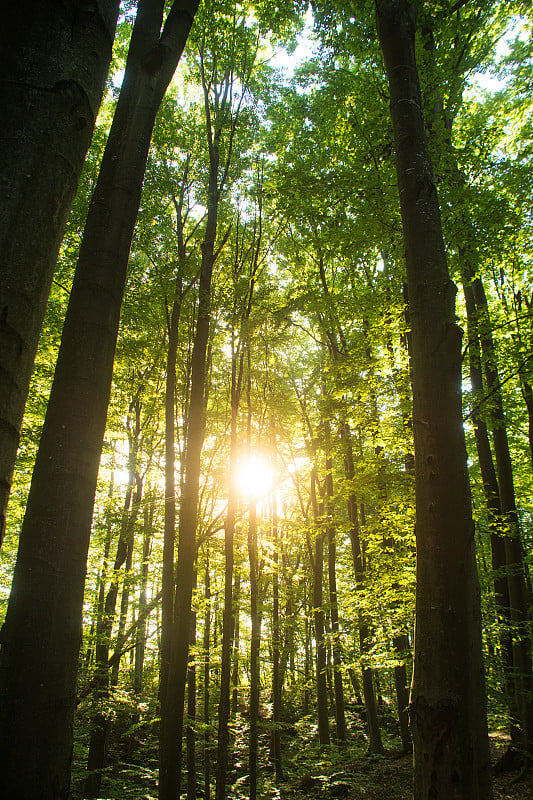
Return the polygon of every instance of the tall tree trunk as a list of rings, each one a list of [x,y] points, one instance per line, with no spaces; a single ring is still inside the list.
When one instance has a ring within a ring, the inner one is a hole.
[[[325,483],[328,555],[328,577],[331,621],[333,674],[335,703],[336,733],[339,743],[346,743],[346,728],[344,694],[341,668],[342,664],[339,623],[336,572],[336,551],[335,528],[333,520],[333,463],[329,454],[326,459],[326,472]],[[326,422],[328,444],[329,448],[329,423]]]
[[[307,587],[304,585],[305,600],[304,601],[305,606],[304,629],[304,686],[303,705],[302,710],[304,716],[308,716],[310,711],[310,696],[309,687],[311,678],[310,674],[311,668],[311,630],[309,609],[307,599]]]
[[[211,765],[210,761],[211,755],[210,730],[211,729],[210,712],[210,648],[211,626],[211,596],[209,562],[209,552],[208,545],[206,545],[205,588],[205,596],[206,606],[204,622],[203,653],[204,651],[204,706],[203,710],[204,732],[204,800],[210,800],[211,792]]]
[[[233,645],[232,668],[232,701],[231,714],[235,720],[238,708],[239,686],[239,659],[240,627],[239,621],[240,613],[240,571],[236,568],[233,594],[234,604],[234,628]]]
[[[318,727],[319,741],[322,746],[330,743],[326,674],[326,648],[323,597],[323,582],[324,560],[323,556],[324,542],[324,532],[321,527],[322,523],[322,509],[317,496],[317,483],[316,470],[313,470],[311,478],[311,493],[313,509],[313,514],[316,531],[314,539],[314,551],[312,563],[312,583],[313,615],[315,631],[316,651],[316,683]]]
[[[188,694],[187,703],[187,731],[186,735],[187,749],[187,796],[188,800],[195,800],[196,796],[196,733],[195,729],[196,713],[196,667],[195,658],[190,660],[188,669],[187,690]],[[196,629],[197,615],[193,608],[191,611],[191,630],[190,639],[193,646],[196,644]],[[194,583],[193,590],[197,589],[196,588],[197,573],[195,569],[193,582]]]
[[[272,492],[272,531],[273,553],[273,566],[272,589],[273,599],[272,622],[272,656],[273,660],[272,677],[272,707],[273,711],[272,750],[275,772],[276,786],[283,780],[283,775],[281,751],[281,703],[282,685],[280,679],[280,647],[281,643],[279,609],[279,554],[278,539],[279,535],[278,524],[278,518],[277,497],[275,492]]]
[[[175,442],[176,433],[175,416],[176,388],[176,365],[180,322],[182,306],[186,291],[182,286],[187,259],[187,241],[185,235],[184,202],[187,191],[190,160],[189,154],[186,159],[178,197],[173,197],[176,216],[176,231],[178,258],[173,297],[170,314],[167,306],[167,328],[168,342],[166,366],[165,397],[165,491],[162,572],[161,640],[160,661],[160,683],[159,698],[160,706],[165,704],[164,695],[167,683],[169,669],[175,583],[174,579],[176,515]]]
[[[372,668],[366,663],[367,654],[370,648],[371,639],[369,622],[365,614],[360,613],[358,622],[360,654],[361,654],[363,691],[369,746],[369,753],[374,754],[380,754],[384,753],[379,724]],[[365,568],[361,543],[357,499],[351,490],[347,502],[347,509],[350,526],[349,533],[356,590],[362,590],[365,582]],[[353,485],[355,474],[353,451],[350,427],[347,422],[342,422],[340,429],[340,436],[344,452],[344,469],[349,485]]]
[[[183,710],[189,643],[189,626],[193,571],[196,552],[196,537],[201,455],[205,425],[205,402],[207,378],[207,354],[211,314],[211,285],[215,256],[215,246],[218,224],[218,212],[221,193],[226,178],[229,162],[225,164],[224,174],[220,177],[220,144],[225,123],[230,110],[226,94],[221,111],[212,122],[209,101],[209,85],[204,76],[203,81],[209,153],[208,207],[200,270],[197,319],[191,361],[191,379],[190,402],[185,452],[185,469],[179,520],[179,538],[173,618],[173,626],[167,686],[162,696],[164,700],[161,710],[161,728],[159,762],[159,800],[173,800],[178,793],[181,779]]]
[[[1,65],[0,70],[0,107],[3,113],[0,133],[0,172],[2,188],[0,195],[0,527],[0,544],[4,533],[7,504],[24,411],[38,343],[59,249],[103,94],[111,57],[119,4],[118,0],[106,0],[97,4],[79,0],[67,4],[59,1],[24,0],[6,5],[3,11],[0,38]]]
[[[461,332],[455,321],[455,290],[448,273],[438,205],[424,125],[414,45],[416,8],[403,0],[376,0],[377,29],[389,81],[396,161],[406,260],[411,338],[415,459],[417,562],[416,628],[413,681],[410,708],[415,767],[415,800],[435,796],[482,800],[491,797],[491,790],[481,638],[480,599],[474,548],[474,535],[461,406]]]
[[[471,282],[463,279],[463,287],[467,312],[469,369],[473,398],[472,420],[487,510],[491,547],[492,567],[494,574],[493,584],[495,605],[499,623],[498,631],[504,676],[509,707],[512,746],[520,747],[520,721],[516,704],[514,680],[513,651],[511,632],[512,623],[508,581],[506,575],[506,563],[505,540],[501,528],[501,520],[502,516],[498,481],[493,461],[488,432],[482,406],[484,396],[483,383],[482,362],[475,300]],[[467,255],[462,251],[463,261]]]
[[[257,506],[254,499],[250,504],[249,517],[248,540],[248,548],[250,567],[250,606],[251,628],[250,653],[250,712],[249,747],[249,800],[256,800],[257,796],[258,772],[258,733],[260,698],[260,657],[261,617],[261,603],[259,583],[260,579],[260,571],[257,538]]]
[[[400,662],[394,668],[394,680],[401,740],[402,744],[402,751],[406,754],[412,752],[412,741],[409,726],[409,716],[408,712],[409,698],[409,688],[405,661],[409,654],[410,647],[409,638],[407,633],[400,633],[393,638],[393,649]]]
[[[133,530],[141,499],[142,485],[139,479],[136,483],[136,492],[133,498],[134,471],[136,467],[137,449],[137,438],[130,442],[129,471],[130,477],[125,496],[121,527],[113,569],[113,576],[105,598],[102,616],[97,622],[97,635],[94,700],[95,712],[92,718],[87,765],[87,776],[84,787],[84,797],[95,798],[100,795],[102,772],[105,765],[109,727],[107,703],[109,698],[110,672],[109,656],[111,637],[115,615],[121,569],[127,561],[133,546]],[[119,658],[116,658],[116,669],[118,670]]]
[[[153,531],[153,525],[155,509],[155,497],[152,489],[146,493],[149,499],[143,510],[143,543],[137,620],[138,624],[135,637],[135,657],[134,690],[136,695],[140,696],[143,688],[143,678],[146,638],[146,618],[149,560]]]
[[[493,443],[498,481],[501,512],[500,523],[503,523],[505,560],[510,612],[514,683],[515,687],[514,705],[517,710],[520,723],[520,746],[524,755],[533,756],[533,702],[531,698],[533,689],[532,655],[530,621],[530,598],[526,580],[522,541],[515,496],[513,468],[507,434],[507,426],[500,383],[497,354],[493,339],[489,309],[481,277],[472,279],[472,291],[476,307],[476,313],[489,401]]]
[[[218,716],[217,771],[216,780],[216,800],[225,800],[226,792],[226,773],[228,761],[229,732],[228,725],[230,716],[231,694],[232,646],[234,631],[233,577],[235,524],[238,500],[236,484],[234,478],[237,461],[237,425],[242,383],[244,353],[237,353],[232,339],[231,406],[230,439],[229,470],[230,481],[227,512],[224,526],[225,538],[224,606],[223,615],[220,693]]]
[[[0,771],[0,794],[7,797],[34,796],[66,797],[69,791],[76,681],[81,630],[83,593],[93,504],[111,384],[114,356],[131,239],[138,208],[150,139],[157,110],[185,44],[197,5],[196,1],[172,4],[162,32],[163,5],[140,0],[122,87],[86,223],[62,337],[61,345],[21,533],[12,591],[2,635],[0,659],[0,749],[3,761]]]

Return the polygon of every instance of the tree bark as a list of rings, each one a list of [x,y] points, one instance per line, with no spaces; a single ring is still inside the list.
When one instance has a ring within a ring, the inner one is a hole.
[[[278,540],[279,536],[277,498],[276,493],[272,492],[272,530],[273,552],[273,572],[272,585],[273,599],[272,622],[272,655],[273,659],[272,676],[272,707],[273,711],[272,720],[273,724],[272,739],[272,750],[275,772],[275,780],[277,786],[283,779],[281,748],[281,704],[282,686],[280,678],[280,654],[281,644],[279,606],[279,549]]]
[[[455,287],[449,277],[443,241],[439,207],[425,131],[414,45],[416,8],[403,0],[376,0],[377,29],[389,81],[398,183],[406,259],[411,339],[415,460],[417,564],[416,633],[410,716],[413,736],[415,769],[414,800],[435,796],[482,800],[492,797],[482,654],[480,601],[474,546],[474,532],[461,407],[461,332],[455,321]]]
[[[230,716],[231,694],[232,647],[235,623],[234,618],[233,579],[235,523],[238,499],[236,485],[234,479],[237,460],[237,425],[242,383],[244,352],[238,353],[232,340],[231,402],[230,443],[229,468],[230,483],[228,495],[228,507],[224,526],[225,538],[225,551],[224,597],[220,691],[218,715],[217,773],[216,778],[216,800],[225,800],[226,792],[226,773],[228,761],[229,732],[228,725]]]
[[[205,234],[201,249],[202,253],[199,282],[198,307],[191,362],[191,389],[185,455],[184,481],[179,516],[179,539],[176,572],[176,591],[174,600],[172,636],[167,684],[163,696],[159,758],[159,800],[174,800],[178,794],[181,780],[183,711],[189,646],[189,629],[193,571],[196,552],[196,535],[201,459],[205,425],[205,400],[207,376],[207,354],[211,316],[211,286],[214,263],[220,197],[225,178],[220,179],[220,142],[228,107],[212,123],[209,103],[208,84],[203,80],[209,155],[208,202]]]
[[[2,188],[0,195],[0,416],[0,544],[5,530],[6,510],[24,410],[46,306],[65,225],[91,139],[110,63],[119,5],[118,0],[104,0],[98,4],[79,0],[67,4],[56,0],[45,4],[38,0],[23,0],[3,8],[0,36],[0,106],[2,110],[2,125],[0,131],[0,172]]]
[[[406,754],[412,752],[412,741],[409,726],[409,716],[408,712],[409,698],[409,689],[405,661],[409,653],[410,647],[409,638],[406,633],[400,633],[393,638],[393,648],[396,655],[401,662],[394,667],[394,680],[401,740],[402,744],[402,751]]]
[[[136,695],[140,696],[143,688],[143,679],[146,638],[146,618],[149,559],[152,539],[154,531],[153,526],[155,507],[155,499],[153,489],[147,492],[149,499],[148,504],[144,506],[143,517],[143,545],[137,619],[137,626],[135,636],[135,657],[134,690]]]
[[[311,478],[311,492],[314,522],[316,527],[312,565],[312,587],[313,613],[316,647],[316,684],[319,744],[324,745],[330,744],[327,692],[326,669],[326,645],[323,601],[324,541],[324,532],[320,527],[322,523],[321,504],[318,503],[316,470],[313,470]]]
[[[474,298],[488,394],[491,398],[488,402],[498,481],[501,512],[500,524],[503,528],[503,540],[510,615],[514,686],[514,706],[517,710],[520,723],[520,748],[525,756],[533,756],[533,703],[531,699],[533,688],[532,655],[530,621],[530,598],[526,581],[522,539],[516,504],[513,469],[507,434],[507,426],[500,383],[497,354],[493,339],[489,310],[481,277],[475,277],[472,282],[472,293]],[[502,544],[494,541],[496,548]]]
[[[361,612],[358,621],[360,650],[362,669],[363,696],[364,700],[369,746],[369,753],[374,754],[380,754],[384,752],[379,724],[372,668],[366,662],[366,654],[370,647],[370,628],[368,620]],[[347,512],[350,525],[349,532],[355,583],[356,589],[363,590],[365,579],[365,568],[361,543],[357,498],[350,489],[347,501]],[[355,470],[350,427],[347,422],[341,422],[340,437],[342,442],[344,454],[344,469],[347,480],[351,486],[355,478]]]
[[[187,730],[186,734],[187,750],[187,796],[188,800],[195,800],[197,787],[196,774],[196,733],[195,729],[196,713],[196,665],[195,660],[190,660],[188,669],[187,690],[188,695],[187,702]],[[191,610],[191,630],[190,639],[193,646],[196,644],[196,629],[197,617],[195,609]],[[197,574],[195,569],[193,581],[193,589],[196,590]]]
[[[333,463],[329,454],[326,460],[326,470],[325,485],[328,552],[328,577],[331,621],[332,643],[333,677],[334,686],[336,730],[337,740],[341,743],[346,743],[346,727],[344,694],[341,667],[342,663],[342,656],[340,640],[336,570],[336,549],[335,528],[333,520]],[[329,446],[329,423],[326,423],[327,428],[328,448]]]
[[[498,632],[505,683],[509,706],[511,737],[514,746],[520,747],[519,718],[515,695],[512,639],[511,634],[512,623],[508,581],[506,575],[506,562],[505,541],[501,528],[502,513],[501,508],[499,486],[491,450],[487,425],[485,421],[482,405],[484,396],[483,384],[482,361],[475,301],[471,281],[463,279],[463,287],[467,315],[469,370],[473,396],[473,407],[471,415],[486,504],[490,535],[492,568],[495,576],[493,580],[494,598],[499,625]],[[467,254],[462,250],[463,263]]]
[[[205,596],[206,606],[204,622],[203,648],[204,656],[204,706],[203,710],[204,728],[205,732],[204,737],[204,800],[210,800],[211,792],[211,765],[210,761],[211,755],[210,732],[211,721],[210,720],[210,648],[211,626],[211,596],[209,562],[209,550],[206,544],[205,587]]]
[[[129,481],[124,502],[121,526],[113,568],[112,579],[103,604],[102,615],[97,621],[97,637],[94,684],[94,698],[95,712],[91,720],[91,729],[87,765],[87,777],[85,781],[84,794],[85,798],[97,798],[100,794],[102,771],[105,765],[109,724],[107,703],[109,698],[110,674],[110,667],[118,673],[119,659],[111,666],[109,660],[110,642],[115,615],[121,569],[131,556],[133,545],[133,530],[141,499],[142,485],[139,479],[136,484],[135,498],[133,495],[134,475],[136,468],[139,428],[137,424],[134,436],[130,438],[129,470]]]
[[[2,635],[0,662],[0,750],[3,762],[0,771],[0,794],[9,797],[66,797],[69,790],[73,721],[85,575],[93,504],[111,384],[114,355],[130,245],[139,203],[151,134],[158,108],[184,46],[198,3],[173,4],[161,33],[163,5],[140,0],[127,61],[125,76],[86,223],[62,337],[61,345],[21,533],[12,591]]]
[[[248,540],[248,548],[250,567],[250,606],[251,628],[250,653],[250,718],[249,741],[249,800],[256,800],[257,796],[258,772],[258,733],[260,698],[260,643],[262,618],[261,609],[260,586],[260,569],[258,553],[257,532],[257,510],[256,501],[254,500],[250,503],[249,517]]]

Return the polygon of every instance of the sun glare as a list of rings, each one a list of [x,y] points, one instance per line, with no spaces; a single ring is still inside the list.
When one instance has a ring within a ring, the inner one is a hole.
[[[269,493],[272,489],[274,476],[272,467],[264,457],[258,455],[254,455],[242,459],[239,463],[236,470],[235,479],[237,490],[240,495],[250,499],[263,497]]]

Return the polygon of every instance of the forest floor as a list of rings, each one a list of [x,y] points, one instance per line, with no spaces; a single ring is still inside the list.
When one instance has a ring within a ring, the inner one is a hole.
[[[399,754],[396,726],[383,727],[385,756],[370,756],[366,754],[366,741],[363,722],[357,714],[349,716],[349,743],[344,747],[337,746],[319,747],[316,741],[316,726],[309,717],[288,726],[282,737],[284,780],[276,787],[268,753],[270,737],[266,721],[260,741],[260,782],[258,797],[270,800],[334,800],[339,797],[348,800],[412,800],[412,757]],[[134,736],[122,736],[122,745],[116,739],[112,757],[102,784],[101,797],[111,800],[157,800],[157,744],[150,735],[145,738],[138,727]],[[228,800],[244,800],[248,798],[247,730],[246,720],[242,718],[237,724],[233,766],[228,775]],[[533,771],[523,776],[516,770],[494,774],[494,800],[533,800]],[[86,750],[83,746],[78,752],[72,800],[80,800]],[[491,733],[491,752],[493,764],[497,763],[508,747],[507,737],[499,733]],[[203,776],[199,773],[197,798],[204,796],[201,790]],[[214,779],[214,762],[210,772]]]
[[[283,800],[303,800],[303,798],[314,798],[318,800],[341,798],[348,800],[412,800],[413,795],[412,788],[413,772],[411,756],[402,755],[393,750],[387,751],[385,756],[370,756],[363,754],[354,755],[347,752],[343,760],[342,751],[337,751],[334,760],[334,769],[316,769],[321,766],[326,767],[328,762],[321,765],[315,762],[315,767],[296,779],[290,780],[276,791],[270,791],[266,796]],[[533,800],[533,771],[522,777],[518,770],[496,773],[493,778],[494,800]],[[493,765],[497,763],[508,747],[508,737],[494,732],[491,736],[491,753]]]

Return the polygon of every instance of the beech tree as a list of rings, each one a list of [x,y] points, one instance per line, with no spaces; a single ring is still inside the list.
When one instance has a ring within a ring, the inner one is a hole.
[[[186,56],[159,109],[144,172],[151,122],[171,64],[172,5],[141,1],[118,108],[89,215],[24,525],[0,656],[3,792],[15,797],[65,797],[73,741],[74,794],[120,797],[197,795],[259,797],[323,785],[324,793],[357,794],[384,775],[391,750],[409,752],[408,704],[414,741],[416,796],[490,797],[485,701],[495,741],[510,722],[514,745],[527,749],[529,652],[527,587],[532,521],[528,391],[531,386],[531,133],[526,30],[510,40],[525,18],[508,23],[511,6],[446,2],[418,7],[418,23],[408,0],[376,0],[389,86],[370,6],[315,6],[302,39],[290,39],[301,24],[294,7],[210,2],[197,18]],[[7,606],[7,585],[29,477],[51,382],[50,356],[60,338],[58,322],[68,287],[57,275],[33,383],[0,573],[0,615]],[[60,269],[69,269],[114,104],[110,88],[61,252]],[[476,88],[476,70],[499,59],[492,36],[505,31],[507,78],[491,96]],[[126,260],[141,182],[143,189],[125,287]],[[511,475],[514,494],[501,503],[500,473]],[[450,275],[463,285],[464,302],[455,303]],[[408,792],[409,757],[396,773]],[[304,58],[300,47],[314,38],[315,54]],[[458,322],[468,324],[468,341],[461,343]],[[409,702],[415,615],[414,682]],[[111,386],[104,449],[99,450]],[[281,42],[297,47],[291,64]],[[481,568],[481,605],[473,558]],[[435,185],[443,199],[441,231]],[[482,646],[489,672],[483,687]],[[128,409],[132,449],[128,470]],[[349,758],[363,766],[345,773]]]
[[[417,560],[417,621],[410,711],[415,763],[415,799],[433,793],[483,799],[491,797],[490,771],[481,636],[480,598],[474,547],[475,543],[461,407],[461,332],[455,321],[454,306],[455,288],[448,273],[437,197],[425,131],[414,44],[416,18],[415,7],[403,0],[376,0],[377,27],[389,80],[398,183],[406,257],[412,369],[415,458]]]
[[[0,543],[3,538],[7,505],[20,432],[34,361],[59,248],[102,98],[111,57],[119,6],[118,0],[106,0],[98,5],[81,0],[67,4],[55,2],[46,6],[35,0],[25,0],[5,8],[0,36],[2,59],[0,70],[0,103],[3,110],[3,123],[0,135],[0,173],[3,189],[0,204],[1,349],[0,416]]]
[[[1,791],[7,796],[67,797],[69,792],[73,718],[84,582],[95,489],[111,384],[114,355],[131,239],[139,205],[146,160],[156,113],[182,52],[198,3],[174,3],[164,20],[164,3],[151,4],[141,0],[138,5],[122,88],[87,219],[61,342],[61,346],[20,538],[13,590],[4,626],[0,663],[0,738],[2,754]],[[41,664],[39,674],[32,668],[36,660]]]

